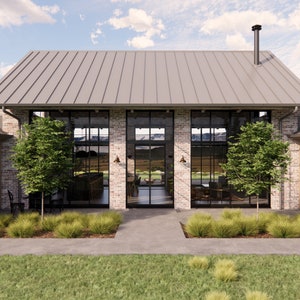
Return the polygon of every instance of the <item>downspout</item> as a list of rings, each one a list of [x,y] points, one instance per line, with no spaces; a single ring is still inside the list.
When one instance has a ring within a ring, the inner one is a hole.
[[[21,131],[22,125],[21,119],[17,116],[11,112],[6,110],[7,109],[3,106],[2,105],[2,110],[4,114],[6,114],[15,119],[18,121],[19,132]],[[20,203],[21,200],[22,190],[21,185],[19,180],[17,180],[18,184],[18,199]]]
[[[295,106],[293,110],[280,118],[279,121],[279,130],[282,137],[283,133],[283,126],[282,128],[283,120],[285,119],[291,115],[296,113],[298,110],[298,106]],[[283,202],[284,196],[284,187],[283,178],[284,174],[282,174],[282,178],[280,190],[280,210],[283,210],[284,208]]]

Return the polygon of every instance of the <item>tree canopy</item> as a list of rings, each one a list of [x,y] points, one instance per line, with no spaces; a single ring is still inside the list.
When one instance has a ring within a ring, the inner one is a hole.
[[[242,191],[249,195],[258,195],[269,187],[274,186],[281,182],[286,171],[289,163],[288,143],[282,140],[280,135],[275,129],[272,124],[264,122],[258,122],[254,123],[249,123],[241,127],[241,131],[239,135],[233,139],[233,142],[229,142],[229,149],[227,155],[227,163],[221,165],[226,172],[229,183],[233,184],[238,191]]]
[[[49,118],[35,118],[31,124],[25,124],[24,129],[17,140],[16,144],[13,149],[12,159],[13,165],[18,171],[17,175],[21,182],[24,189],[27,194],[36,192],[51,193],[57,189],[62,189],[66,187],[69,181],[70,175],[70,170],[73,166],[72,159],[72,149],[73,145],[70,138],[70,133],[66,132],[64,122],[57,120],[53,120]]]

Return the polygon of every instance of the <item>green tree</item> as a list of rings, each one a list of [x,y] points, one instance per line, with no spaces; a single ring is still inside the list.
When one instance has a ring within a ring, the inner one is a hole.
[[[259,194],[271,187],[280,184],[284,179],[290,159],[288,152],[289,143],[282,141],[281,137],[272,124],[264,122],[256,122],[254,123],[249,123],[241,127],[241,133],[231,142],[229,142],[229,149],[227,155],[227,163],[221,165],[226,172],[229,183],[234,185],[235,189],[245,192],[248,195],[256,195],[257,203],[257,213],[259,209]]]
[[[12,159],[13,165],[18,171],[17,175],[21,182],[24,189],[27,194],[37,192],[42,193],[41,210],[41,216],[43,219],[44,211],[44,203],[45,195],[50,194],[57,189],[62,189],[66,188],[70,179],[70,171],[73,166],[72,159],[72,150],[73,144],[70,138],[70,133],[66,132],[64,122],[47,118],[35,118],[31,124],[25,124],[24,129],[17,140],[16,144],[13,149]]]

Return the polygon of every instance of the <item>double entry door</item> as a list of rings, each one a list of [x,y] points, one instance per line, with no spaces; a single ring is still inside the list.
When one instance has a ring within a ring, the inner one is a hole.
[[[172,155],[168,155],[166,149],[166,144],[147,145],[138,143],[134,145],[134,157],[128,157],[127,166],[127,207],[173,207],[173,166],[171,162],[172,158]]]

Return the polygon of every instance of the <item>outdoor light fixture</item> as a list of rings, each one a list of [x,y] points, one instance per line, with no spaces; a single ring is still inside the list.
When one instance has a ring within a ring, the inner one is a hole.
[[[186,161],[183,155],[182,156],[180,160],[180,163],[186,163]]]
[[[118,156],[117,155],[114,161],[114,163],[120,163],[120,160]]]

